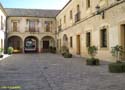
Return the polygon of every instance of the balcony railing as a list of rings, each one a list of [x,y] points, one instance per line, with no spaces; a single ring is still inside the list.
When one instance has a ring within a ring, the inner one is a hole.
[[[80,12],[77,12],[75,16],[75,23],[79,21],[80,21]]]

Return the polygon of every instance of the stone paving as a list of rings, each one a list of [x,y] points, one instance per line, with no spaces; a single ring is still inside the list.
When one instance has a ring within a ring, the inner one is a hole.
[[[1,61],[0,62],[0,90],[125,90],[125,75],[124,73],[120,74],[113,74],[108,72],[108,70],[107,63],[101,62],[101,65],[99,66],[86,66],[85,64],[85,60],[82,58],[78,57],[74,57],[70,59],[66,59],[59,55],[53,54],[15,54]],[[21,88],[12,89],[12,87],[17,87],[17,86]]]

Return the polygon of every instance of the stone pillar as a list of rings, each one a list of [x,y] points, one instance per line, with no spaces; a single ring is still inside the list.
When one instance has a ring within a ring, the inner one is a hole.
[[[41,53],[41,40],[39,40],[38,43],[38,52]]]

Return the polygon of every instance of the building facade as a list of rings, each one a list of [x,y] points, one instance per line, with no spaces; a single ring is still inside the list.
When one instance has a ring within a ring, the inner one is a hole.
[[[122,45],[125,51],[125,0],[95,0],[82,0],[70,0],[64,7],[62,10],[42,10],[36,9],[38,10],[32,9],[7,9],[6,7],[5,11],[6,11],[8,16],[7,21],[7,34],[8,46],[12,46],[13,47],[15,52],[42,52],[47,51],[50,46],[57,47],[57,51],[60,52],[62,46],[67,46],[71,54],[84,57],[88,57],[88,53],[87,51],[88,47],[94,45],[98,47],[98,53],[96,57],[102,60],[105,60],[110,61],[114,60],[111,54],[111,48],[116,45]],[[125,59],[125,55],[123,55],[122,57],[123,61]]]
[[[2,5],[0,3],[0,48],[4,49],[4,44],[5,36],[5,32],[6,26],[5,28],[6,24],[6,17],[7,15]]]
[[[12,46],[14,48],[14,52],[41,52],[46,51],[48,50],[50,46],[55,47],[56,35],[55,37],[56,25],[56,21],[55,16],[57,15],[58,11],[59,10],[46,10],[24,9],[5,9],[8,15],[9,15],[7,20],[7,24],[8,42],[8,46]]]
[[[61,46],[66,45],[69,47],[70,52],[74,55],[79,55],[83,57],[88,57],[88,53],[87,51],[88,47],[94,45],[98,47],[98,51],[97,58],[104,60],[110,61],[114,60],[111,53],[111,47],[116,46],[114,45],[119,45],[123,46],[124,50],[125,50],[125,6],[125,0],[81,0],[70,0],[70,1],[61,11],[57,16],[57,18],[56,16],[58,28],[57,30],[58,34],[57,35],[58,46],[58,50],[60,50]],[[124,54],[122,58],[123,60],[125,59],[125,55]]]

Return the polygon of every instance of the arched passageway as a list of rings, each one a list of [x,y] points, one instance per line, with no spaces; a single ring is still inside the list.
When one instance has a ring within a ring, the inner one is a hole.
[[[13,47],[14,49],[14,53],[18,53],[23,51],[23,47],[22,49],[23,44],[22,39],[18,36],[12,36],[8,38],[8,45],[9,47]]]
[[[24,43],[24,52],[38,52],[38,39],[36,37],[32,36],[29,36],[25,38]]]
[[[41,51],[44,52],[48,52],[49,51],[49,47],[55,47],[55,42],[53,37],[49,36],[46,36],[42,38],[41,41]]]

